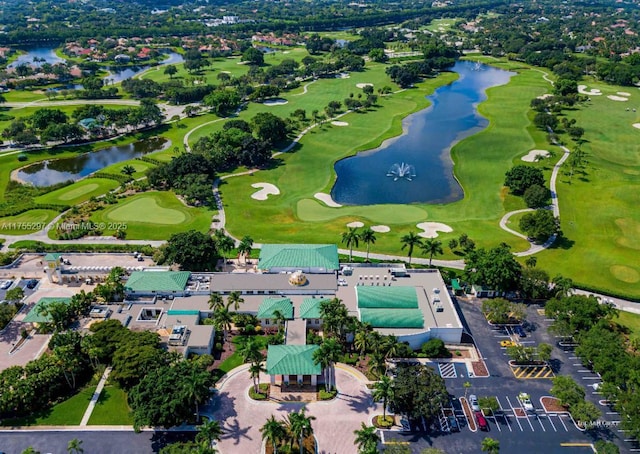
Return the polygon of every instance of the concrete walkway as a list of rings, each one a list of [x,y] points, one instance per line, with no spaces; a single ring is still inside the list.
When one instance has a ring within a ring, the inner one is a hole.
[[[111,373],[112,369],[111,367],[107,367],[105,370],[101,379],[97,386],[97,387],[87,408],[80,423],[80,426],[87,426],[89,420],[97,402],[98,402],[100,396],[108,378],[109,374]]]

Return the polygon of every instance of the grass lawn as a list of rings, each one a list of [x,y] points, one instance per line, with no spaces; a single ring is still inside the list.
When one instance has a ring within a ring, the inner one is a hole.
[[[43,204],[67,205],[72,206],[87,201],[92,197],[101,195],[120,186],[120,183],[114,180],[102,178],[86,178],[70,185],[35,198],[36,203]]]
[[[151,163],[136,159],[126,161],[111,165],[103,169],[102,172],[111,174],[122,175],[122,169],[126,166],[131,166],[135,169],[135,173],[131,175],[135,179],[142,177],[148,169],[156,166]]]
[[[113,234],[114,230],[108,228],[109,224],[123,224],[127,226],[126,233],[128,239],[143,239],[156,240],[167,239],[171,234],[194,229],[206,233],[210,227],[212,217],[215,212],[206,208],[195,208],[186,206],[171,192],[147,192],[124,199],[104,210],[93,213],[91,219],[98,223],[104,223],[108,226],[104,231],[105,235]]]
[[[234,353],[227,358],[212,372],[215,381],[219,380],[224,375],[235,368],[243,364],[242,358],[235,350]],[[256,335],[254,338],[262,349],[267,349],[268,337],[264,335]],[[233,337],[232,342],[237,346],[245,336],[240,335]]]
[[[41,230],[60,213],[52,210],[34,209],[25,212],[15,216],[0,218],[0,234],[16,235],[20,235]]]
[[[127,401],[127,395],[119,386],[113,385],[106,385],[103,390],[88,422],[88,425],[132,425],[133,421]]]
[[[632,313],[620,310],[618,313],[619,317],[613,320],[617,323],[628,328],[631,332],[631,337],[636,337],[640,336],[640,314]]]
[[[64,401],[54,406],[49,410],[32,416],[21,418],[8,419],[1,422],[1,426],[20,426],[43,425],[79,425],[97,386],[91,386],[81,390],[75,395]]]

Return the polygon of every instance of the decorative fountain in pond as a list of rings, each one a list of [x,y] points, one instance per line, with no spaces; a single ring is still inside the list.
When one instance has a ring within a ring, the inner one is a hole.
[[[399,179],[404,179],[411,182],[416,175],[414,166],[403,162],[399,164],[395,162],[390,168],[387,173],[387,177],[393,177],[393,181],[397,181]]]

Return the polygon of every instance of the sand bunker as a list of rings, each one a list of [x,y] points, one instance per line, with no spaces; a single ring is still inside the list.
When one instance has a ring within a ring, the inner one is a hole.
[[[268,99],[263,102],[264,105],[271,106],[284,105],[288,103],[288,100],[281,98],[274,98],[272,99]]]
[[[371,230],[372,230],[375,232],[382,233],[386,233],[390,231],[391,230],[389,226],[385,225],[374,225],[376,226],[371,226]]]
[[[335,126],[339,126],[341,127],[348,126],[349,124],[349,123],[342,121],[332,121],[331,124]]]
[[[269,195],[279,195],[280,193],[279,189],[275,185],[268,183],[260,182],[262,183],[255,183],[251,185],[254,189],[255,188],[261,189],[255,193],[251,195],[251,198],[262,201],[267,200]]]
[[[324,193],[317,193],[313,195],[315,196],[314,197],[322,202],[329,207],[336,207],[334,208],[342,207],[342,205],[336,202],[332,199],[331,195]]]
[[[340,73],[335,76],[336,78],[345,79],[351,78],[349,73]]]
[[[361,89],[366,87],[368,86],[372,86],[373,88],[373,84],[371,83],[358,83],[357,82],[356,87]]]
[[[640,123],[634,123],[633,126],[635,128],[640,129]]]
[[[537,99],[540,99],[545,100],[545,99],[553,97],[553,95],[551,94],[544,94],[537,97]]]
[[[608,95],[607,98],[614,101],[628,101],[628,98],[618,96],[614,95]]]
[[[423,232],[418,233],[418,236],[425,238],[434,238],[438,236],[437,232],[441,232],[448,233],[454,231],[451,227],[445,224],[436,222],[425,222],[417,224],[418,228],[423,230]]]
[[[526,155],[521,158],[522,161],[529,162],[535,162],[539,160],[539,159],[546,158],[550,156],[550,152],[546,150],[539,150],[536,149],[532,150]]]
[[[601,91],[599,89],[595,89],[587,90],[587,86],[585,85],[578,85],[578,92],[581,94],[596,96],[602,95]]]
[[[631,96],[631,93],[627,92],[617,92],[616,94],[618,95],[627,97]]]
[[[347,227],[352,228],[359,228],[364,226],[364,223],[363,223],[359,221],[353,221],[355,222],[346,223]]]

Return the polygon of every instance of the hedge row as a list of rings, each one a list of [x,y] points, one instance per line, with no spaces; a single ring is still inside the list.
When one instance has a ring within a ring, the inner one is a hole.
[[[26,240],[24,241],[18,241],[8,246],[10,248],[26,252],[58,252],[62,253],[79,252],[140,252],[146,255],[153,255],[155,248],[149,245],[119,244],[49,244],[37,241],[32,241]]]

